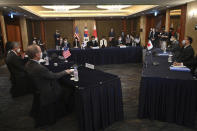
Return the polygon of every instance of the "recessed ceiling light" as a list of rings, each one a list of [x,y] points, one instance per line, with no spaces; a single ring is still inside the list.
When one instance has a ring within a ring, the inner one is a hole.
[[[166,6],[168,8],[171,6]]]
[[[7,7],[5,6],[2,8],[7,9]]]

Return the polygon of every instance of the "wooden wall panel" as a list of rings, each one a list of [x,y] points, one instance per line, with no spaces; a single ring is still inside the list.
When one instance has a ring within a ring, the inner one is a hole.
[[[27,22],[27,27],[28,39],[28,43],[31,44],[32,44],[33,34],[32,25],[32,21],[30,20],[25,21]]]
[[[8,41],[14,41],[19,42],[19,43],[21,46],[22,49],[21,33],[20,30],[20,26],[14,25],[6,25],[7,33],[7,37]]]
[[[38,38],[39,39],[41,39],[41,34],[40,21],[34,21],[34,36]]]
[[[77,26],[79,30],[80,40],[81,41],[83,41],[84,31],[85,25],[88,29],[88,31],[89,37],[90,39],[93,33],[93,29],[95,22],[95,20],[93,19],[76,19],[74,22],[74,26]],[[98,26],[97,29],[98,31]]]
[[[72,42],[73,40],[73,21],[71,20],[52,20],[50,21],[44,21],[45,37],[46,41],[46,45],[47,49],[55,48],[55,43],[54,36],[56,29],[60,31],[60,32],[63,37],[67,37],[69,42]]]
[[[181,16],[180,20],[181,18],[180,27],[180,35],[179,40],[182,41],[184,39],[185,35],[186,19],[186,15],[189,14],[189,10],[187,13],[187,5],[183,5],[181,8]]]
[[[106,36],[108,40],[108,35],[111,28],[114,28],[115,34],[116,32],[116,37],[118,37],[118,35],[121,35],[122,27],[121,29],[122,25],[121,19],[116,19],[112,20],[98,20],[96,21],[97,25],[97,33],[100,40],[102,36]]]

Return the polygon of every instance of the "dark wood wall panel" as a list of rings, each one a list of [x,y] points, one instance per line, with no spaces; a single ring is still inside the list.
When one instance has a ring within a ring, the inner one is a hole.
[[[73,40],[73,21],[71,20],[57,20],[59,21],[55,20],[54,21],[52,20],[50,21],[44,21],[45,35],[46,45],[48,49],[55,48],[55,45],[54,34],[56,30],[56,29],[60,31],[62,37],[67,37],[69,42],[72,42]]]
[[[35,37],[37,37],[39,39],[41,39],[41,34],[40,21],[34,21],[34,31],[35,35],[34,33]],[[33,35],[33,37],[34,37],[34,36]]]
[[[31,44],[32,42],[33,37],[32,26],[32,21],[28,20],[25,22],[27,23],[27,27],[28,39],[28,43]]]
[[[116,32],[116,37],[121,34],[122,30],[122,23],[121,19],[116,19],[118,20],[96,20],[97,30],[98,37],[100,40],[102,36],[104,36],[108,37],[109,32],[111,28],[114,28],[115,34]]]

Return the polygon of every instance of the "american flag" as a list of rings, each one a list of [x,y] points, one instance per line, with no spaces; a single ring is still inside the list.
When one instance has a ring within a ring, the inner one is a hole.
[[[76,39],[80,40],[79,35],[78,27],[76,25],[74,36],[74,38],[78,38]]]
[[[65,48],[62,55],[63,55],[65,59],[66,59],[71,56],[71,54],[68,48]]]

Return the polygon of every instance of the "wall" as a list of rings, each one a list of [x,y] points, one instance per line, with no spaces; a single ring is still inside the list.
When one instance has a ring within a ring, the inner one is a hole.
[[[111,28],[115,28],[114,29],[116,36],[116,37],[121,34],[122,30],[122,23],[121,19],[107,19],[103,20],[96,20],[97,26],[97,33],[100,40],[102,36],[104,36],[108,39],[109,32]]]
[[[117,38],[122,33],[120,32],[125,31],[125,34],[130,34],[139,35],[140,33],[140,17],[135,17],[137,18],[125,19],[120,19],[100,18],[98,19],[84,18],[72,20],[46,20],[42,21],[36,20],[32,20],[28,19],[26,22],[27,26],[27,30],[29,43],[31,43],[34,36],[38,38],[43,39],[42,35],[44,34],[44,38],[46,45],[47,49],[55,48],[54,35],[56,29],[59,30],[63,37],[67,37],[70,43],[72,43],[73,39],[73,35],[75,31],[75,26],[78,26],[80,36],[81,40],[83,40],[84,30],[85,25],[87,25],[87,26],[90,38],[91,37],[93,30],[93,26],[96,22],[96,26],[98,38],[100,40],[102,36],[106,36],[106,39],[108,39],[108,35],[110,30],[110,28],[114,28],[116,35]],[[43,27],[42,25],[43,22]]]
[[[73,21],[71,20],[51,20],[49,21],[44,21],[45,37],[47,49],[55,48],[55,45],[54,34],[57,28],[58,31],[59,29],[60,34],[61,32],[62,37],[67,37],[69,42],[72,42],[73,40]]]
[[[84,28],[87,27],[88,31],[89,39],[90,39],[93,33],[93,29],[95,22],[95,20],[93,19],[75,19],[73,25],[74,23],[74,29],[77,25],[79,31],[80,41],[81,43],[83,41],[84,33]],[[75,28],[74,31],[75,33]]]
[[[196,11],[197,6],[197,2],[190,2],[192,3],[188,3],[187,6],[186,20],[186,24],[185,28],[186,32],[185,31],[185,36],[191,36],[193,39],[193,41],[192,45],[194,49],[196,54],[197,54],[197,30],[194,30],[195,25],[197,25],[197,9]]]

